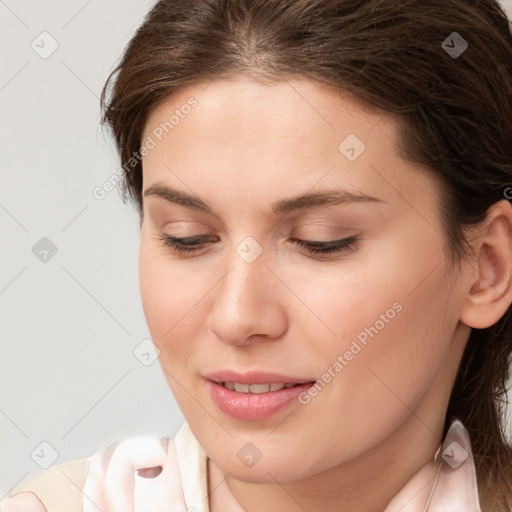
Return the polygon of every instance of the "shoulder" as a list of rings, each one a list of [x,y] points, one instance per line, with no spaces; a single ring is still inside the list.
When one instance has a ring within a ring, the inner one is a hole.
[[[21,510],[28,512],[43,510],[59,510],[59,504],[68,506],[81,503],[83,488],[87,477],[89,458],[82,458],[57,465],[39,472],[26,479],[11,490],[8,498],[0,503],[0,512],[7,512]],[[10,499],[16,496],[16,500]],[[28,506],[31,508],[20,508]],[[75,507],[69,509],[71,512]],[[27,495],[22,493],[32,493]],[[40,508],[43,503],[44,508]]]
[[[28,498],[27,493],[33,493],[45,507],[21,509],[25,512],[79,512],[97,512],[98,507],[105,512],[112,510],[143,510],[147,512],[168,509],[172,506],[176,512],[195,510],[199,512],[208,511],[206,472],[207,460],[205,454],[185,422],[174,438],[150,436],[134,436],[113,444],[89,457],[70,461],[39,472],[16,486],[10,493],[10,497]],[[1,508],[9,500],[4,500],[0,505],[0,512],[10,512],[11,508]]]

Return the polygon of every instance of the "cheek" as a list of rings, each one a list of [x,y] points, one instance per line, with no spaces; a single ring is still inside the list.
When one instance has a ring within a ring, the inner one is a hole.
[[[410,238],[402,244],[395,243],[379,248],[379,254],[368,258],[363,262],[347,261],[347,272],[341,264],[338,269],[320,269],[315,274],[314,287],[302,285],[296,292],[321,321],[310,315],[310,322],[319,328],[316,335],[311,337],[316,353],[324,366],[316,369],[322,372],[333,371],[336,375],[337,385],[330,387],[333,392],[336,388],[344,395],[341,401],[365,414],[375,406],[377,410],[385,408],[382,397],[401,403],[393,392],[414,403],[434,378],[450,347],[458,317],[450,290],[445,260],[437,240],[410,242],[415,238]],[[343,357],[342,367],[332,368],[339,355]]]
[[[445,364],[451,345],[456,319],[449,297],[443,271],[440,267],[413,291],[409,283],[420,281],[422,272],[402,268],[401,277],[371,292],[368,299],[356,292],[351,299],[359,303],[359,308],[351,308],[352,317],[347,317],[349,336],[341,338],[336,351],[330,353],[330,361],[334,361],[338,355],[344,356],[345,363],[330,392],[332,402],[344,405],[333,415],[352,432],[357,432],[362,439],[375,437],[375,425],[380,424],[381,434],[392,431],[415,409],[430,390],[436,386],[436,379],[446,379]],[[401,306],[400,310],[391,308],[393,304]],[[361,422],[362,417],[370,421]]]
[[[154,342],[161,351],[163,357],[168,352],[178,348],[183,349],[179,342],[183,340],[182,333],[198,325],[194,318],[197,313],[193,305],[199,306],[201,296],[204,295],[198,287],[201,283],[183,274],[181,266],[165,254],[165,250],[151,245],[142,238],[139,255],[139,288],[146,321]],[[193,346],[193,338],[187,337],[190,342],[188,346]]]
[[[159,248],[146,245],[142,238],[139,256],[139,286],[144,313],[151,338],[160,352],[158,360],[170,389],[181,410],[188,417],[193,417],[198,413],[194,408],[194,401],[190,401],[190,396],[185,390],[189,388],[187,382],[194,369],[189,367],[201,333],[194,332],[201,324],[196,318],[198,303],[201,295],[196,287],[198,283],[187,278],[176,264]]]

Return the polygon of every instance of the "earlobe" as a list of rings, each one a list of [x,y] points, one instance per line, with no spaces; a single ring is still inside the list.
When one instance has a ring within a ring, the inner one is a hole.
[[[471,262],[477,275],[475,280],[475,272],[471,272],[473,280],[469,282],[468,292],[462,304],[460,320],[470,327],[481,329],[494,325],[506,312],[512,301],[512,205],[506,200],[502,200],[490,207],[485,220],[482,224],[480,235],[474,242],[475,257]]]

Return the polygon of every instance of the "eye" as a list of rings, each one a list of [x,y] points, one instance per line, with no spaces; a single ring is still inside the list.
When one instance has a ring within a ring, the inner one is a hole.
[[[313,254],[334,254],[348,252],[354,249],[358,240],[357,236],[353,236],[344,239],[325,242],[303,240],[291,238],[291,240],[298,244],[300,246],[306,248],[307,251]]]
[[[199,245],[204,245],[204,243],[208,241],[208,235],[200,235],[192,237],[180,238],[172,237],[163,233],[159,238],[163,243],[166,246],[170,247],[174,250],[179,253],[190,253],[198,251],[201,248],[195,246]]]
[[[348,252],[354,249],[358,241],[357,236],[352,236],[344,239],[325,242],[296,239],[292,237],[291,241],[304,248],[312,254],[318,254],[322,255],[329,254],[335,254]],[[199,235],[194,237],[178,238],[163,234],[159,238],[165,246],[171,247],[175,251],[179,253],[193,253],[199,251],[204,243],[208,241],[208,235]]]

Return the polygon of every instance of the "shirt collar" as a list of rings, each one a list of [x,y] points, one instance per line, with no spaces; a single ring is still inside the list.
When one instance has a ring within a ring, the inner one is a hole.
[[[408,482],[389,504],[384,512],[481,512],[479,501],[476,473],[469,434],[459,419],[453,419],[444,440],[440,445],[433,459],[423,466]]]
[[[455,419],[451,424],[444,441],[435,456],[435,460],[439,465],[439,476],[431,498],[429,512],[481,512],[479,500],[476,471],[469,434],[460,420]]]

